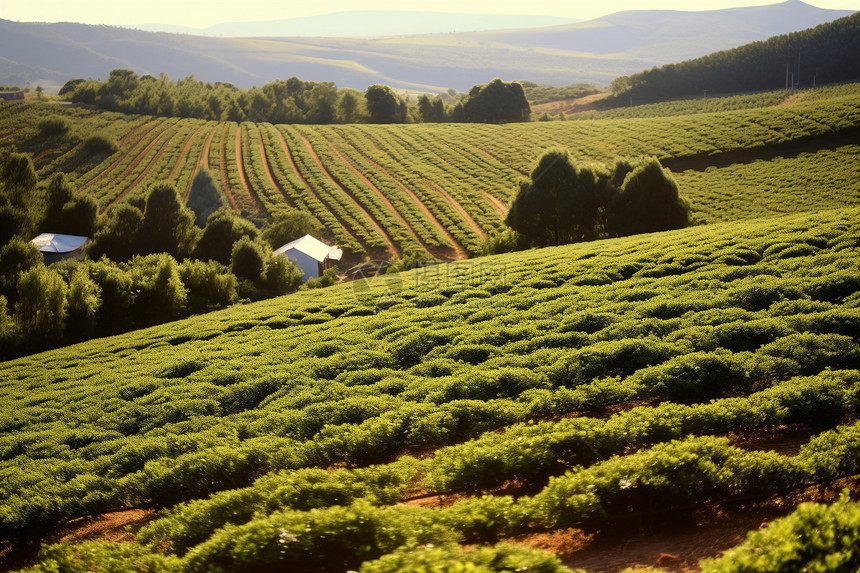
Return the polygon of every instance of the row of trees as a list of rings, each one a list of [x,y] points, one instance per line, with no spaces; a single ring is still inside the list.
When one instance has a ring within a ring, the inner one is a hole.
[[[631,97],[640,100],[652,100],[699,95],[705,90],[715,93],[724,93],[779,89],[790,84],[811,86],[815,83],[832,83],[860,77],[860,12],[808,30],[777,36],[763,42],[756,42],[696,59],[652,69],[630,76],[621,77],[612,82],[611,89],[619,103],[624,103]]]
[[[347,88],[338,89],[333,82],[312,82],[293,77],[268,83],[261,88],[240,89],[228,83],[206,83],[195,80],[192,76],[173,82],[163,74],[158,78],[150,75],[138,76],[130,69],[114,69],[106,81],[70,79],[59,92],[73,102],[95,105],[106,110],[150,115],[171,116],[222,121],[251,121],[285,124],[465,122],[499,122],[528,121],[530,110],[522,86],[516,82],[507,83],[497,79],[486,85],[473,87],[467,95],[451,90],[436,96],[423,95],[415,102],[407,95],[399,94],[387,86],[377,84],[368,87],[365,92]]]
[[[506,224],[518,234],[515,241],[523,246],[546,246],[682,228],[691,224],[689,204],[680,196],[677,184],[669,172],[662,167],[657,159],[618,160],[610,167],[595,163],[577,164],[566,150],[557,149],[544,153],[533,170],[529,179],[521,182],[519,191],[506,218]]]
[[[7,153],[0,157],[0,229],[4,245],[0,253],[0,356],[7,357],[83,339],[120,332],[226,306],[240,300],[258,300],[298,290],[303,272],[283,255],[272,255],[273,249],[297,237],[318,231],[318,223],[309,214],[286,208],[261,230],[227,208],[216,208],[220,201],[216,184],[205,170],[196,175],[188,201],[195,211],[183,205],[176,189],[168,183],[155,184],[142,201],[116,204],[101,216],[93,199],[76,193],[63,174],[56,174],[45,187],[40,187],[31,159],[27,154]],[[46,267],[38,249],[29,241],[41,231],[94,237],[86,261],[63,261]]]

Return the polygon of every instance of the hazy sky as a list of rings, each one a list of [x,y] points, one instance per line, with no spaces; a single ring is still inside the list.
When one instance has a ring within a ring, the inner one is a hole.
[[[520,0],[436,0],[432,2],[409,0],[368,0],[361,2],[346,0],[324,0],[316,2],[288,0],[58,0],[0,0],[0,18],[9,20],[50,22],[67,21],[95,24],[123,25],[144,24],[170,24],[197,27],[205,27],[223,22],[254,21],[306,16],[348,10],[427,10],[429,6],[436,12],[458,12],[548,15],[575,18],[590,19],[622,10],[645,9],[703,10],[776,3],[772,0],[700,0],[692,1],[654,0],[611,0],[593,1],[571,0],[543,0],[539,2],[527,2]],[[860,0],[811,0],[806,3],[825,8],[860,10]]]

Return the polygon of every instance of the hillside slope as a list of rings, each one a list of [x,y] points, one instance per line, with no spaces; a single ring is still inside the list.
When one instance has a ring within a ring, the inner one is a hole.
[[[275,299],[3,363],[0,374],[0,540],[17,540],[21,552],[57,526],[79,517],[127,508],[170,508],[137,534],[138,543],[65,545],[43,554],[45,572],[63,561],[85,569],[145,563],[150,571],[244,571],[286,566],[296,572],[353,570],[405,544],[417,552],[449,543],[491,545],[502,539],[535,544],[542,533],[574,549],[565,562],[577,566],[576,540],[614,530],[639,536],[637,524],[687,523],[688,530],[737,506],[753,511],[772,503],[791,510],[795,493],[860,473],[856,455],[860,388],[860,234],[860,210],[843,209],[538,250],[422,269]],[[783,456],[755,437],[788,429],[802,438]]]
[[[651,100],[686,97],[703,93],[724,93],[801,87],[812,87],[823,82],[853,81],[860,77],[860,65],[856,56],[860,48],[860,12],[808,30],[776,36],[763,42],[756,42],[698,58],[644,71],[629,77],[618,78],[613,84],[613,92],[619,102],[625,102],[629,98]]]
[[[846,15],[845,11],[818,9],[795,0],[783,4],[709,12],[642,12],[622,13],[586,23],[521,31],[440,34],[394,38],[220,38],[148,32],[118,28],[63,23],[57,24],[16,23],[0,19],[0,52],[7,61],[0,68],[0,83],[37,84],[57,90],[70,77],[106,78],[111,70],[120,67],[156,76],[163,72],[176,79],[194,75],[199,81],[226,81],[242,87],[264,84],[274,79],[295,76],[312,81],[333,81],[339,86],[361,89],[378,82],[400,88],[439,91],[452,87],[462,91],[497,77],[556,85],[585,82],[607,85],[618,76],[766,38],[773,34],[793,32]]]
[[[683,193],[690,199],[696,220],[711,222],[745,219],[770,214],[853,205],[860,203],[856,134],[860,121],[858,85],[818,89],[786,105],[776,105],[786,94],[769,94],[743,101],[708,99],[708,113],[697,113],[702,100],[679,103],[681,114],[649,107],[651,117],[502,125],[450,124],[321,126],[218,122],[114,114],[48,103],[5,104],[0,122],[0,144],[32,153],[42,181],[62,171],[77,188],[94,197],[103,212],[116,202],[141,199],[153,183],[167,179],[185,196],[197,168],[203,165],[219,176],[225,195],[222,201],[252,219],[264,221],[289,205],[312,213],[336,242],[352,254],[351,260],[413,256],[449,260],[480,253],[483,239],[499,231],[518,182],[547,148],[563,145],[579,160],[613,161],[615,157],[657,156],[674,168]],[[118,142],[118,151],[108,157],[86,151],[81,142],[98,132]],[[37,126],[48,114],[66,118],[71,130],[62,137],[42,137]],[[640,108],[624,108],[632,115]]]

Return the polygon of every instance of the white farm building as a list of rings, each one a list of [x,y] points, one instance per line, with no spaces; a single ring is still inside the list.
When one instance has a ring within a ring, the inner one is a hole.
[[[339,261],[343,254],[341,249],[336,246],[330,246],[310,235],[306,235],[286,244],[274,251],[275,254],[284,254],[302,270],[303,274],[302,280],[306,281],[311,278],[316,278],[322,275],[324,271],[332,265],[334,261]]]
[[[90,243],[89,238],[84,236],[69,235],[52,233],[42,233],[31,241],[42,253],[46,265],[55,262],[66,259],[76,259],[81,260],[85,257],[86,251]]]

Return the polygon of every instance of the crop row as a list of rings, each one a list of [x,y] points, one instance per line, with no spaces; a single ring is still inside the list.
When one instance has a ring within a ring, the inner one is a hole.
[[[386,490],[373,483],[381,478],[395,484],[403,478],[392,471],[369,469],[337,482],[329,475],[283,475],[270,481],[277,489],[266,497],[238,493],[221,497],[215,521],[193,514],[190,522],[165,517],[141,531],[140,538],[154,559],[173,558],[172,571],[243,571],[252,568],[279,566],[298,571],[340,571],[354,568],[400,548],[449,543],[494,543],[502,538],[565,527],[610,524],[633,513],[650,520],[666,515],[688,513],[690,507],[740,498],[765,498],[860,472],[857,455],[858,426],[845,426],[817,435],[792,459],[770,452],[745,451],[730,445],[726,439],[699,437],[665,442],[629,455],[612,457],[587,468],[578,468],[554,479],[535,496],[487,496],[462,500],[441,509],[374,504]],[[297,486],[310,494],[320,485],[317,499],[305,499],[292,490]],[[296,508],[309,503],[312,509]]]
[[[649,398],[692,404],[729,394],[747,396],[758,385],[860,366],[857,339],[860,334],[857,210],[847,210],[772,220],[694,228],[676,232],[514,254],[471,262],[433,266],[301,296],[279,299],[5,363],[0,378],[0,477],[4,536],[47,528],[79,515],[143,503],[166,505],[247,484],[252,476],[279,470],[379,463],[394,459],[406,447],[453,445],[514,424],[583,412]]]
[[[384,255],[416,254],[432,258],[456,258],[481,251],[481,238],[500,229],[505,205],[511,203],[518,179],[530,171],[536,158],[549,146],[564,146],[580,159],[608,160],[616,156],[702,157],[740,149],[765,149],[771,145],[857,127],[860,115],[855,88],[842,86],[818,91],[792,104],[776,107],[658,117],[504,125],[310,126],[304,127],[225,123],[220,128],[193,120],[169,120],[89,111],[82,108],[50,106],[50,115],[62,118],[71,126],[66,136],[39,137],[37,125],[48,104],[12,104],[0,124],[6,143],[32,149],[43,180],[53,171],[66,171],[74,185],[95,196],[102,208],[121,197],[138,197],[154,179],[165,177],[185,191],[198,164],[207,164],[219,174],[228,204],[253,219],[269,218],[289,204],[310,211],[347,249]],[[788,203],[821,206],[819,188],[839,190],[838,197],[852,197],[856,188],[850,161],[840,169],[828,168],[845,157],[845,151],[812,149],[815,154],[769,161],[681,175],[682,192],[692,199],[694,215],[709,220],[734,220],[782,211]],[[87,150],[84,140],[92,132],[117,142],[120,150],[106,157]],[[211,130],[215,129],[207,159],[198,160]],[[804,173],[801,179],[786,182],[781,169]],[[756,182],[751,190],[742,184],[747,180]]]

